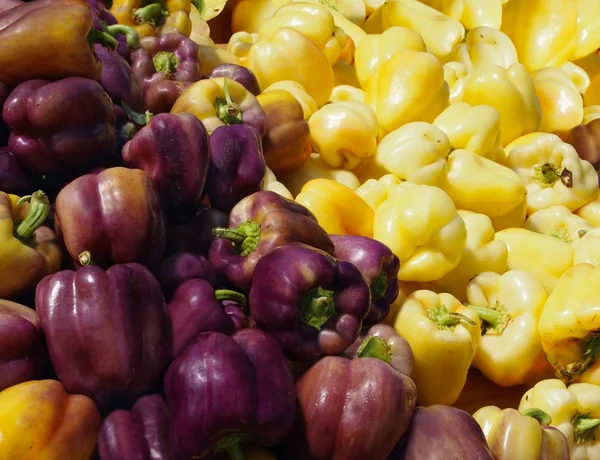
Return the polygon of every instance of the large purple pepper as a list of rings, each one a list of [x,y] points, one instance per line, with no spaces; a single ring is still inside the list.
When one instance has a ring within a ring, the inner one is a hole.
[[[210,78],[215,78],[224,77],[236,81],[241,84],[251,93],[256,96],[261,92],[257,79],[251,70],[243,66],[230,63],[225,63],[217,66],[213,69],[210,75]]]
[[[167,298],[170,298],[177,288],[186,281],[193,279],[201,279],[207,281],[211,286],[215,287],[216,277],[213,268],[206,258],[201,255],[188,252],[183,252],[172,255],[163,260],[160,265],[157,273],[157,277]]]
[[[325,355],[334,355],[340,353],[351,345],[357,337],[370,306],[370,290],[360,271],[352,263],[336,259],[325,252],[301,243],[290,243],[272,250],[261,258],[256,265],[249,295],[250,312],[258,327],[267,331],[279,342],[283,349],[293,360],[315,360]]]

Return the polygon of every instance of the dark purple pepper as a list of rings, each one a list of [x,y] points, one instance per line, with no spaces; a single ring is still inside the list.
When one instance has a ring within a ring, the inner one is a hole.
[[[24,195],[30,192],[32,189],[31,181],[27,177],[16,159],[11,153],[8,147],[0,147],[0,191],[18,195]]]
[[[94,29],[107,32],[117,40],[118,44],[116,50],[124,59],[129,59],[130,47],[135,47],[139,46],[139,38],[133,28],[121,25],[119,25],[117,20],[110,12],[102,0],[88,0],[92,12]]]
[[[166,254],[175,254],[181,252],[189,252],[207,256],[211,245],[215,238],[213,234],[213,229],[227,226],[228,218],[227,214],[213,208],[202,208],[189,223],[179,225],[172,223],[167,223],[166,229],[167,233],[167,241]]]
[[[157,274],[157,278],[161,285],[166,296],[170,297],[178,287],[185,282],[192,279],[202,279],[208,282],[211,286],[215,286],[216,279],[215,274],[211,265],[205,257],[193,253],[186,252],[175,254],[167,258],[162,261]]]
[[[258,82],[252,71],[247,68],[240,65],[228,63],[224,63],[217,66],[213,69],[210,75],[210,78],[224,77],[236,81],[241,84],[251,93],[256,96],[261,92]]]

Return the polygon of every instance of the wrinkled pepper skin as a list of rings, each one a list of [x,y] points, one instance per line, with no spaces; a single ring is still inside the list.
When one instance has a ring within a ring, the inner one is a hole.
[[[169,416],[165,401],[160,394],[152,394],[138,399],[130,411],[121,409],[111,412],[104,420],[100,429],[97,449],[99,460],[175,460],[176,457],[172,454],[170,433]]]
[[[22,305],[6,300],[0,300],[0,392],[11,386],[39,378],[45,369],[48,358],[44,336],[38,316],[34,310]]]
[[[190,252],[207,256],[211,245],[216,238],[213,236],[213,229],[219,227],[226,227],[228,222],[228,214],[222,212],[213,208],[202,208],[189,223],[180,225],[167,222],[166,227],[167,242],[165,251],[166,255],[171,255],[182,252]]]
[[[171,296],[180,285],[191,279],[201,279],[207,281],[210,285],[214,287],[216,282],[216,277],[212,266],[204,256],[188,252],[181,252],[173,255],[164,259],[160,265],[156,275],[167,298]]]
[[[127,166],[145,171],[152,180],[155,188],[164,205],[167,218],[176,222],[189,222],[200,208],[209,164],[209,141],[206,129],[194,115],[185,113],[175,115],[164,113],[153,116],[147,125],[140,130],[122,149],[122,157]]]
[[[255,96],[258,96],[261,91],[257,79],[250,69],[240,65],[229,63],[225,63],[217,66],[213,69],[210,75],[210,78],[215,78],[224,77],[236,81],[244,86],[249,92]]]
[[[215,331],[230,335],[237,330],[247,327],[248,323],[242,309],[246,302],[245,296],[234,291],[224,290],[214,290],[213,285],[204,279],[190,279],[179,286],[167,306],[171,323],[173,342],[172,357],[177,357],[194,338],[201,333]],[[226,306],[223,301],[230,301]],[[231,301],[238,302],[235,306]]]
[[[34,2],[23,3],[0,14],[0,41],[2,45],[0,52],[0,81],[9,86],[15,86],[28,80],[39,79],[58,79],[77,76],[97,80],[101,74],[102,64],[91,48],[88,37],[93,25],[93,17],[92,12],[86,0],[38,0]]]
[[[322,359],[310,368],[297,382],[296,389],[298,407],[296,421],[285,457],[294,460],[358,460],[362,459],[385,460],[408,428],[416,403],[416,387],[411,379],[377,358],[360,358],[351,360],[330,356]]]
[[[36,309],[46,336],[51,361],[57,376],[69,393],[82,394],[92,397],[101,407],[114,398],[130,399],[150,390],[158,383],[170,361],[171,343],[170,327],[164,296],[157,280],[148,269],[138,263],[112,265],[106,272],[97,266],[85,266],[77,271],[65,270],[44,278],[37,286],[35,300]]]
[[[358,268],[349,262],[337,260],[325,252],[301,243],[290,243],[274,249],[262,257],[256,265],[249,295],[250,312],[259,327],[267,331],[279,342],[283,349],[293,360],[315,360],[325,355],[338,354],[351,345],[357,337],[371,304],[370,288]]]
[[[333,244],[329,236],[319,225],[313,214],[306,208],[273,192],[262,190],[242,199],[232,210],[229,216],[228,228],[213,229],[213,234],[218,237],[211,245],[208,257],[217,274],[225,277],[235,286],[241,289],[249,289],[254,270],[259,259],[273,249],[291,242],[305,243],[329,253],[333,253]]]
[[[396,300],[399,290],[398,280],[397,276],[400,263],[398,257],[384,244],[371,238],[351,235],[330,235],[334,245],[333,257],[353,263],[361,272],[371,289],[371,306],[364,324],[367,325],[379,323],[387,316],[391,304]]]
[[[427,407],[416,407],[405,441],[404,451],[403,460],[417,460],[428,459],[435,460],[450,459],[473,460],[494,460],[482,430],[474,418],[465,411],[451,406],[439,405],[434,405]]]
[[[17,194],[24,194],[31,190],[31,182],[25,174],[22,168],[8,147],[0,147],[0,189],[6,193]]]
[[[185,455],[202,458],[219,449],[239,454],[240,447],[238,443],[248,436],[258,445],[269,447],[279,443],[287,436],[293,425],[296,403],[293,378],[286,359],[276,341],[265,332],[258,329],[243,329],[230,336],[217,332],[210,332],[198,335],[184,351],[169,367],[164,380],[164,389],[176,445]],[[193,399],[188,398],[190,394],[196,395]]]
[[[187,37],[172,32],[159,37],[145,37],[140,42],[140,48],[132,51],[131,56],[132,69],[137,76],[142,86],[146,106],[153,113],[169,112],[176,100],[190,84],[201,79],[200,66],[198,60],[198,45]]]
[[[29,290],[35,288],[37,282],[47,275],[60,270],[62,252],[54,231],[44,225],[50,211],[50,205],[48,199],[43,193],[38,191],[31,196],[31,203],[18,203],[19,197],[0,192],[0,299],[12,298]]]
[[[75,261],[83,251],[89,251],[96,264],[106,267],[114,263],[141,262],[151,265],[158,263],[161,259],[165,244],[164,218],[150,177],[141,170],[116,167],[104,170],[96,174],[83,175],[71,182],[60,191],[56,200],[55,222],[58,234],[62,236],[67,250]]]
[[[252,127],[242,124],[221,126],[214,130],[210,136],[209,141],[210,147],[209,152],[210,158],[206,186],[206,191],[212,207],[228,213],[240,200],[260,190],[266,171],[265,159],[263,153],[262,141],[259,135]]]
[[[101,422],[100,414],[92,399],[82,395],[67,394],[62,384],[55,380],[37,380],[18,384],[0,392],[0,450],[3,459],[35,460],[50,459],[88,460],[94,451]]]
[[[108,95],[97,81],[78,77],[72,77],[53,82],[42,80],[30,80],[17,86],[11,93],[4,105],[2,117],[12,130],[8,144],[11,151],[23,166],[35,172],[46,174],[71,173],[73,169],[98,165],[116,149],[115,124],[116,120],[112,102]]]

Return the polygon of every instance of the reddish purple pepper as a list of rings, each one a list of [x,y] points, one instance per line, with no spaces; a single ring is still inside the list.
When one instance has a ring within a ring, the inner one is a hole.
[[[206,258],[198,254],[185,252],[175,254],[163,260],[160,265],[157,273],[157,277],[168,299],[180,285],[191,279],[201,279],[207,281],[211,286],[215,287],[216,277],[213,268]]]

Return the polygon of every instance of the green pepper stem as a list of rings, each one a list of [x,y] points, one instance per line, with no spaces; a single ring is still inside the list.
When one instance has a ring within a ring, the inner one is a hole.
[[[141,8],[134,10],[133,15],[134,19],[140,24],[147,24],[155,28],[163,24],[169,13],[165,6],[162,1],[158,2],[151,3]]]
[[[373,336],[363,341],[357,351],[357,357],[361,358],[368,357],[376,358],[389,364],[392,359],[392,348],[386,341],[379,337]]]
[[[140,45],[140,39],[138,34],[136,30],[132,27],[121,24],[113,24],[115,25],[105,26],[105,32],[106,32],[115,38],[119,35],[125,35],[127,42],[128,46],[132,48],[138,48]]]
[[[557,377],[568,383],[575,380],[595,364],[597,358],[600,354],[600,332],[595,331],[591,333],[581,341],[580,348],[584,351],[581,359],[573,363],[568,364],[564,366],[559,366],[556,370]]]
[[[78,257],[79,264],[82,266],[87,266],[94,265],[94,262],[91,253],[88,251],[83,251]]]
[[[261,237],[261,228],[259,224],[249,219],[236,228],[227,228],[217,227],[212,230],[213,235],[217,238],[223,238],[232,241],[235,245],[235,253],[244,257],[254,251],[258,245]]]
[[[589,442],[595,441],[596,437],[594,431],[600,424],[600,418],[593,419],[581,414],[577,414],[572,421],[572,424],[574,429],[574,433],[577,444],[583,444]]]
[[[118,42],[113,36],[106,32],[100,31],[96,29],[92,28],[88,34],[88,43],[92,46],[98,44],[113,50],[117,48]]]
[[[227,78],[224,78],[223,85],[223,90],[225,98],[217,98],[215,105],[217,117],[225,123],[230,125],[233,124],[240,124],[243,122],[242,117],[243,112],[239,104],[233,102],[229,92]]]
[[[469,308],[474,311],[485,324],[489,325],[490,332],[494,332],[500,335],[506,327],[510,319],[510,317],[501,311],[497,309],[490,308],[471,305],[468,305],[468,309]]]
[[[120,104],[128,118],[136,124],[141,126],[145,126],[152,119],[153,115],[150,111],[146,111],[144,114],[135,111],[127,104],[123,100]]]
[[[440,306],[428,309],[427,314],[429,319],[436,324],[439,329],[450,329],[458,324],[463,321],[473,326],[476,326],[476,323],[470,318],[462,314],[458,313],[450,313],[444,305],[440,305]]]
[[[372,302],[382,299],[385,295],[388,285],[388,281],[386,271],[382,270],[376,279],[372,283],[370,288],[371,292],[371,298]]]
[[[25,242],[31,240],[36,230],[44,224],[50,214],[50,204],[46,195],[41,191],[37,191],[30,195],[22,197],[17,203],[19,205],[25,202],[29,201],[30,204],[28,214],[24,220],[19,224],[15,231],[15,233],[18,239]]]
[[[551,425],[552,419],[550,415],[540,409],[534,408],[523,410],[522,415],[531,417],[537,420],[541,426],[546,426]]]
[[[300,307],[300,320],[305,324],[319,330],[336,313],[334,301],[334,291],[321,288],[323,287],[318,287],[311,290],[302,297]]]
[[[171,52],[159,52],[153,57],[153,61],[156,71],[164,73],[167,78],[173,74],[177,69],[179,64],[179,60],[175,54]]]
[[[246,298],[243,294],[236,291],[225,289],[220,289],[214,291],[215,298],[219,301],[231,300],[237,302],[241,307],[245,306],[247,302]]]
[[[232,460],[246,460],[246,457],[241,447],[242,443],[250,439],[248,435],[244,433],[234,433],[220,439],[217,443],[214,451],[218,453],[219,452],[227,452]]]

